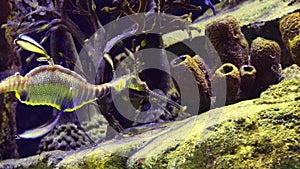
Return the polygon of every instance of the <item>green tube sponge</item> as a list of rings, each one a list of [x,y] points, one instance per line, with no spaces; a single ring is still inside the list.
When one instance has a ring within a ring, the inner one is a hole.
[[[252,92],[254,84],[255,84],[256,74],[256,70],[254,66],[250,65],[243,65],[240,69],[241,85],[240,90],[241,88],[240,99],[243,100],[248,99],[253,97],[253,92]]]
[[[280,24],[280,30],[282,38],[283,41],[286,47],[290,54],[292,59],[296,64],[300,66],[300,12],[296,12],[289,15],[288,15],[281,20],[279,26]]]
[[[231,104],[237,101],[238,97],[239,89],[240,89],[241,81],[240,74],[238,68],[234,65],[230,63],[226,63],[216,70],[212,78],[212,85],[213,91],[215,91],[214,95],[216,96],[216,101],[215,106],[218,107],[223,106],[225,101],[225,105]],[[227,92],[221,93],[216,93],[222,91],[224,90]]]
[[[199,108],[198,113],[201,113],[210,109],[211,100],[210,99],[211,91],[210,87],[210,83],[208,75],[208,71],[206,69],[205,64],[200,57],[196,55],[192,58],[191,56],[187,55],[183,55],[176,58],[171,61],[171,68],[172,76],[178,79],[182,82],[180,88],[188,88],[184,91],[187,91],[190,86],[188,83],[192,80],[196,80],[196,81],[198,88],[200,100]],[[193,101],[194,100],[187,100],[188,103],[192,103]],[[190,73],[186,72],[188,71],[192,72]],[[193,97],[190,97],[190,99],[193,99]],[[189,108],[188,104],[187,107]]]
[[[281,53],[280,46],[275,41],[267,40],[263,38],[258,37],[252,42],[250,50],[251,59],[251,63],[255,68],[257,72],[256,75],[255,86],[255,91],[256,95],[265,90],[271,84],[278,82],[280,78],[281,68],[280,62],[281,58]]]
[[[245,38],[237,21],[234,17],[230,16],[228,16],[224,18],[211,23],[211,24],[207,25],[205,29],[205,34],[209,39],[215,48],[218,53],[222,63],[231,63],[238,67],[238,68],[242,66],[243,65],[248,64],[249,60],[249,49],[247,40]]]

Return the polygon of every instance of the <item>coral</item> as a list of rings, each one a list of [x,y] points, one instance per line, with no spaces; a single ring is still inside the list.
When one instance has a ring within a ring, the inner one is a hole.
[[[234,65],[230,63],[226,63],[216,70],[212,78],[212,86],[215,92],[217,93],[213,93],[216,95],[216,101],[215,106],[220,107],[218,106],[223,106],[225,100],[225,105],[231,104],[237,101],[239,89],[240,89],[241,81],[240,74],[238,68]],[[221,92],[219,91],[224,91],[222,90],[226,90],[226,92]],[[224,93],[224,96],[221,95]]]
[[[251,63],[255,68],[257,72],[256,74],[255,87],[256,91],[254,91],[258,94],[264,90],[271,84],[278,82],[280,78],[281,66],[280,64],[281,54],[280,46],[274,41],[264,39],[259,37],[252,41],[250,52],[251,58]]]
[[[92,143],[90,139],[86,134],[83,129],[83,128],[73,123],[65,123],[67,124],[62,124],[58,125],[47,135],[42,139],[39,145],[39,148],[38,153],[45,152],[43,151],[60,150],[76,150],[89,147],[93,144]]]
[[[289,15],[288,15],[281,20],[279,25],[282,38],[283,41],[293,60],[296,64],[300,65],[300,53],[299,55],[300,49],[300,13],[298,12],[296,12]]]
[[[250,51],[251,59],[249,59],[249,51],[248,44],[242,33],[237,21],[234,17],[229,16],[222,19],[214,22],[208,25],[205,30],[205,33],[211,41],[218,53],[223,64],[225,62],[231,63],[240,68],[241,74],[241,90],[238,97],[241,99],[247,99],[255,97],[261,92],[267,88],[270,84],[274,84],[280,80],[280,75],[281,67],[280,63],[281,55],[280,46],[274,41],[267,40],[263,38],[256,38],[252,43]],[[255,83],[253,80],[255,77]],[[250,66],[254,66],[254,68]]]
[[[228,16],[224,18],[213,22],[207,25],[205,29],[205,34],[209,39],[215,48],[218,53],[222,63],[231,63],[235,65],[235,66],[239,68],[243,65],[248,64],[249,57],[248,52],[248,43],[245,38],[242,32],[237,20],[232,16]]]
[[[254,66],[250,65],[243,65],[240,69],[241,85],[240,89],[241,89],[240,95],[240,99],[242,100],[251,98],[253,94],[252,92],[254,84],[255,84],[256,74],[256,70]]]
[[[196,62],[200,70],[204,73],[207,85],[208,85],[210,96],[211,94],[211,85],[210,76],[209,78],[210,71],[207,67],[207,66],[204,61],[199,55],[195,55],[193,58],[194,62]]]
[[[14,61],[15,65],[17,63],[17,59],[16,58],[13,54],[12,49],[9,43],[9,35],[6,35],[7,28],[3,29],[1,27],[0,32],[0,42],[1,46],[0,51],[0,71],[2,72],[7,70],[7,68],[8,70]],[[0,26],[6,23],[12,8],[10,3],[7,1],[2,1],[4,0],[0,1],[1,5],[0,8],[1,12],[0,21]]]
[[[182,82],[183,84],[180,85],[180,87],[186,87],[190,89],[191,85],[189,85],[190,81],[195,79],[197,83],[200,98],[199,109],[198,113],[201,113],[205,111],[209,110],[211,101],[210,99],[211,91],[210,80],[208,76],[208,72],[205,66],[205,64],[202,60],[198,55],[194,56],[193,58],[188,55],[183,55],[176,58],[171,61],[171,67],[172,75]],[[187,103],[193,103],[192,99],[191,101],[187,101]],[[187,71],[193,72],[191,73],[193,74],[188,73]],[[193,99],[193,96],[189,98]],[[192,75],[194,76],[189,76]],[[189,90],[184,90],[187,91]]]

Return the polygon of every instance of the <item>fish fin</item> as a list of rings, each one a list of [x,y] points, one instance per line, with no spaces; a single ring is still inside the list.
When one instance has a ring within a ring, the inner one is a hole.
[[[115,70],[113,61],[111,57],[108,53],[105,53],[103,56],[105,60],[109,63],[113,71]]]
[[[60,111],[53,121],[52,122],[48,122],[38,127],[33,129],[27,130],[21,134],[17,134],[16,137],[16,139],[34,139],[45,135],[51,131],[57,124],[60,118],[62,112]]]
[[[54,62],[52,58],[48,56],[44,57],[41,57],[37,58],[37,61],[42,62],[48,62],[50,66],[54,67],[52,66],[54,66]]]
[[[36,61],[43,62],[48,62],[49,60],[49,58],[45,57],[40,57],[36,59],[38,60]]]

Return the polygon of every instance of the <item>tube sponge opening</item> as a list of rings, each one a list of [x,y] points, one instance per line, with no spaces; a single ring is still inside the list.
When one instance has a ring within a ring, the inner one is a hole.
[[[222,102],[224,105],[224,98],[225,100],[225,105],[231,104],[237,101],[238,97],[239,89],[241,84],[241,80],[240,75],[238,68],[234,65],[230,63],[226,63],[216,70],[212,78],[212,82],[213,90],[215,91],[214,94],[216,97],[216,102],[215,106],[220,107],[218,106],[222,106]],[[226,93],[225,93],[221,91],[226,90]],[[223,95],[224,94],[226,95],[225,99]]]

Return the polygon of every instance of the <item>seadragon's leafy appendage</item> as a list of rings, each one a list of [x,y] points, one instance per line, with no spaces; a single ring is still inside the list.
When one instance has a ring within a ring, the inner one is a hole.
[[[105,83],[100,85],[94,85],[89,83],[82,77],[78,74],[70,70],[59,65],[55,65],[51,66],[47,65],[43,65],[45,66],[40,66],[34,69],[24,76],[24,77],[18,74],[9,77],[0,83],[0,93],[9,92],[14,92],[18,100],[23,103],[34,106],[37,105],[45,105],[53,107],[64,112],[71,112],[81,107],[86,104],[94,101],[99,98],[106,96],[113,89],[117,91],[123,90],[127,86],[130,76],[125,76],[118,79],[109,83]]]
[[[123,90],[128,89],[146,92],[148,95],[152,95],[157,98],[167,102],[176,107],[181,111],[185,111],[186,106],[182,106],[168,98],[160,95],[150,90],[145,82],[141,81],[138,76],[137,72],[119,77],[110,82],[98,85],[88,83],[85,79],[75,72],[63,67],[59,65],[55,65],[52,58],[47,53],[45,49],[38,43],[27,35],[20,34],[13,42],[23,49],[43,55],[36,60],[41,61],[47,61],[49,65],[40,66],[32,70],[23,77],[18,73],[3,80],[0,84],[0,93],[11,92],[15,92],[16,98],[21,102],[25,104],[34,106],[39,105],[44,105],[53,107],[60,111],[59,113],[53,122],[47,123],[44,125],[17,135],[17,138],[36,138],[46,134],[54,128],[58,121],[62,112],[72,112],[86,104],[94,101],[107,95],[113,91],[119,92]],[[114,66],[110,57],[106,56],[105,58],[110,64],[114,71]],[[125,50],[129,54],[129,50]]]

